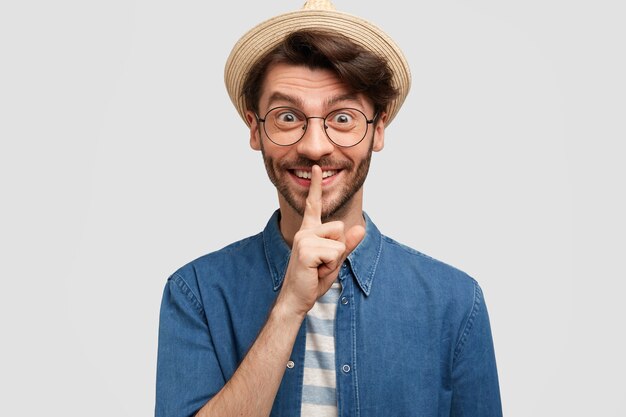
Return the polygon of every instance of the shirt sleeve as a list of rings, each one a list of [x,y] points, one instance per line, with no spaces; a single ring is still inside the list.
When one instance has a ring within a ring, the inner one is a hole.
[[[181,275],[175,274],[168,279],[163,295],[160,314],[157,371],[155,417],[187,417],[195,415],[199,409],[226,384],[215,353],[203,306],[197,297],[198,291],[189,285]]]
[[[475,282],[474,289],[474,301],[456,347],[454,355],[452,378],[453,387],[451,417],[502,417],[502,411],[495,356],[488,314],[481,288]]]

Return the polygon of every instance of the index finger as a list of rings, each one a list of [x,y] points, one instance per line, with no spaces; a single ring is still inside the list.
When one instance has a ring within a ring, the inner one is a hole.
[[[309,228],[321,225],[322,203],[322,173],[321,168],[317,165],[312,166],[311,180],[303,216],[302,228]]]

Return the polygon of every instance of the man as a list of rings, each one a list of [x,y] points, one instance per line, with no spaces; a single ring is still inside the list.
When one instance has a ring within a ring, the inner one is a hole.
[[[328,1],[308,1],[302,11],[281,15],[252,29],[237,43],[226,65],[226,83],[233,102],[250,129],[250,146],[261,152],[269,177],[278,190],[279,209],[271,218],[263,232],[194,261],[174,273],[168,281],[163,298],[160,322],[156,416],[500,416],[501,412],[498,382],[488,317],[480,287],[467,275],[383,236],[362,210],[363,186],[373,152],[383,149],[385,128],[397,113],[409,89],[408,65],[398,47],[372,23],[335,11]]]

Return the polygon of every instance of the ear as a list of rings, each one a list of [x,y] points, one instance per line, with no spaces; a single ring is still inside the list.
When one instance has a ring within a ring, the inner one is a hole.
[[[373,145],[372,150],[376,152],[381,151],[384,147],[384,141],[385,125],[387,118],[387,113],[383,112],[377,119],[376,124],[374,128],[374,134]]]
[[[250,130],[250,145],[253,150],[260,151],[261,149],[261,140],[259,128],[259,124],[256,116],[253,111],[247,110],[246,113],[246,119],[248,123]]]

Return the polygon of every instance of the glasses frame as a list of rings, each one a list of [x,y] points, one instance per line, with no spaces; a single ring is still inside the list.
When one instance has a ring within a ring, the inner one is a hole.
[[[356,108],[346,107],[333,110],[328,113],[325,117],[317,116],[307,116],[302,110],[289,106],[278,106],[272,108],[266,112],[266,113],[263,119],[255,112],[255,116],[258,122],[263,123],[263,130],[268,139],[277,146],[282,146],[284,147],[293,145],[300,141],[305,135],[308,128],[310,119],[319,119],[323,120],[323,124],[324,132],[328,140],[335,146],[343,148],[350,148],[356,146],[361,143],[366,136],[369,130],[369,125],[373,124],[376,120],[378,113],[376,113],[372,119],[368,119],[364,112]],[[362,138],[352,145],[342,145],[335,142],[329,135],[327,131],[328,127],[326,124],[326,120],[331,114],[342,111],[340,110],[352,110],[361,113],[366,121],[366,128]],[[302,134],[298,139],[288,144],[281,144],[274,141],[268,133],[266,129],[266,121],[268,114],[278,109],[286,109],[293,110],[304,115],[305,122]]]

